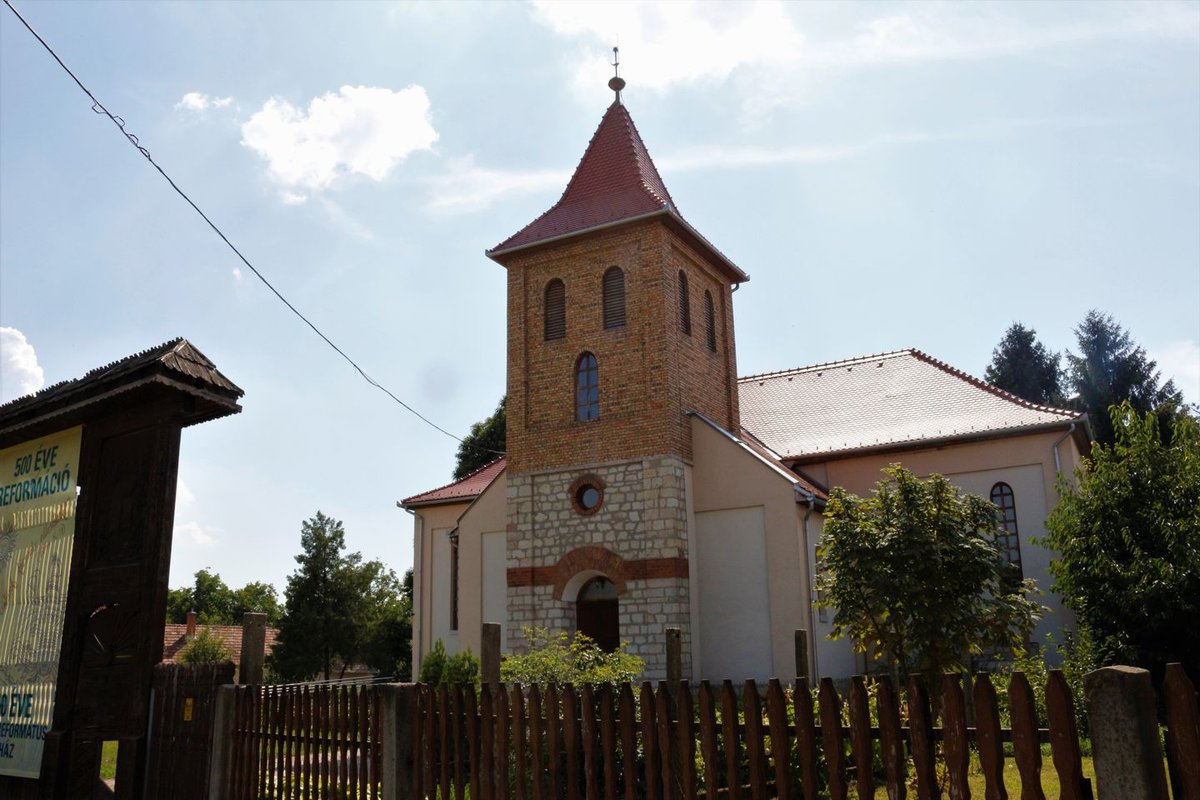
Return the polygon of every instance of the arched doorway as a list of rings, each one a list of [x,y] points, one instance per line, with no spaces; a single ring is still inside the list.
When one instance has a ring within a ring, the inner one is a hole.
[[[577,630],[593,639],[605,651],[614,651],[620,646],[619,613],[619,604],[617,588],[606,576],[598,576],[589,580],[579,591],[576,602],[577,614],[576,626]]]

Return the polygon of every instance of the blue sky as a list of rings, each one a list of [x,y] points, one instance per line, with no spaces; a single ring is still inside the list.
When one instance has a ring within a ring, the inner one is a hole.
[[[482,254],[557,200],[609,101],[610,46],[620,43],[626,102],[683,215],[753,277],[735,296],[739,372],[749,374],[914,346],[978,376],[1010,322],[1029,324],[1056,351],[1073,345],[1072,329],[1092,307],[1111,313],[1195,402],[1200,401],[1200,3],[827,4],[208,3],[13,2],[155,158],[284,294],[377,379],[443,427],[460,434],[491,411],[504,389],[504,273]],[[298,550],[300,523],[319,509],[345,522],[348,545],[401,571],[411,565],[411,522],[395,500],[447,482],[456,445],[371,388],[271,296],[88,101],[6,8],[0,10],[0,321],[3,400],[179,336],[187,337],[246,391],[243,414],[184,431],[171,584],[208,565],[234,585],[265,579],[281,589]]]

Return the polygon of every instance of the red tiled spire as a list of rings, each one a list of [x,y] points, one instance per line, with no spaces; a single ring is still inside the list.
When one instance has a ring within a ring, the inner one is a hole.
[[[562,196],[554,206],[518,232],[487,252],[492,257],[550,240],[649,215],[663,214],[681,227],[726,266],[733,281],[743,281],[749,278],[695,231],[680,215],[626,107],[617,100],[608,108]]]

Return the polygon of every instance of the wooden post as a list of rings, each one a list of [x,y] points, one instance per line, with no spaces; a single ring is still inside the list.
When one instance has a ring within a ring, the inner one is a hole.
[[[481,663],[482,681],[493,686],[499,686],[500,679],[501,626],[497,623],[483,623],[481,639]]]
[[[414,762],[412,731],[417,684],[386,684],[375,688],[380,696],[381,731],[381,796],[383,800],[397,800],[411,791]]]
[[[799,679],[806,679],[810,678],[808,666],[808,632],[804,629],[795,629],[794,637],[795,677]]]
[[[1085,695],[1091,734],[1099,800],[1166,800],[1168,793],[1156,716],[1156,701],[1150,674],[1147,670],[1124,666],[1113,666],[1096,670],[1084,675]]]
[[[241,654],[237,682],[244,684],[262,684],[263,678],[265,651],[266,613],[248,612],[243,615]]]
[[[208,784],[208,800],[223,800],[227,796],[226,787],[229,773],[232,768],[232,750],[233,740],[232,733],[235,697],[235,687],[231,685],[218,687],[215,703],[212,731],[212,740],[210,749],[211,757]]]
[[[682,679],[682,662],[681,629],[669,626],[665,631],[666,635],[666,678],[672,694],[678,688],[678,684]]]

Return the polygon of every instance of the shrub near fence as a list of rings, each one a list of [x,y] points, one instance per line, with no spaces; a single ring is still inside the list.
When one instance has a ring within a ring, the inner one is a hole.
[[[968,770],[974,752],[990,798],[1002,798],[1004,762],[1014,760],[1023,782],[1022,799],[1042,799],[1042,743],[1048,743],[1063,800],[1093,798],[1091,783],[1083,776],[1074,702],[1063,675],[1053,670],[1046,688],[1049,729],[1037,729],[1033,692],[1023,674],[1015,673],[1008,689],[1011,727],[1001,728],[997,691],[984,675],[972,687],[975,725],[968,725],[967,704],[960,678],[950,675],[936,687],[941,725],[936,725],[929,691],[918,676],[909,681],[903,696],[887,677],[878,679],[873,705],[863,678],[852,680],[845,704],[828,678],[820,683],[817,700],[804,679],[787,688],[775,679],[762,688],[750,680],[737,690],[729,681],[720,686],[677,684],[563,687],[484,686],[477,694],[473,687],[418,687],[412,738],[413,754],[412,797],[429,799],[604,800],[674,800],[678,798],[847,798],[852,788],[859,798],[874,797],[878,786],[891,798],[905,798],[911,785],[917,798],[969,797]]]

